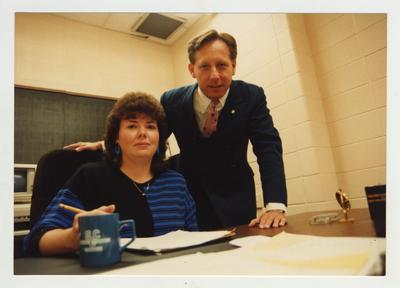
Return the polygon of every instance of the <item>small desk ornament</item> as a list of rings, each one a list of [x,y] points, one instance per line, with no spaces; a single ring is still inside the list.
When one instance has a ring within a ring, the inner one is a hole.
[[[335,193],[336,199],[342,209],[343,215],[344,213],[344,218],[342,218],[338,221],[342,223],[349,222],[353,222],[354,220],[354,218],[349,218],[348,215],[349,210],[350,212],[351,206],[350,201],[346,194],[341,190],[343,189],[340,189]]]

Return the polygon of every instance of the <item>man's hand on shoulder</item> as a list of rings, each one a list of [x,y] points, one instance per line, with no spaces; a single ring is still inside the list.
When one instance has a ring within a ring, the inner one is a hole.
[[[284,212],[281,210],[271,210],[265,212],[260,216],[256,218],[251,220],[248,226],[251,227],[255,227],[257,224],[259,228],[273,228],[285,226],[287,223],[287,219]]]
[[[78,152],[86,150],[90,150],[95,151],[97,150],[104,151],[104,141],[99,141],[95,142],[79,142],[67,145],[63,147],[63,149],[68,150],[74,150]]]

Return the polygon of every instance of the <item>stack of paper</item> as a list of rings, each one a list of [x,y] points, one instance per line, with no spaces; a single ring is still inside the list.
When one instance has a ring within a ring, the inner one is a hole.
[[[165,234],[161,236],[144,238],[136,238],[126,249],[143,250],[157,252],[163,252],[183,248],[190,247],[206,243],[215,240],[226,237],[232,236],[233,231],[227,231],[197,232],[191,232],[179,230]],[[130,240],[122,238],[121,241],[122,246]]]
[[[380,262],[380,254],[385,251],[385,239],[381,238],[357,237],[330,237],[299,235],[283,232],[273,237],[265,237],[259,236],[245,238],[241,240],[237,239],[233,243],[242,248],[213,253],[198,253],[150,262],[114,270],[107,271],[106,273],[118,274],[169,275],[289,275],[370,275],[374,265]]]

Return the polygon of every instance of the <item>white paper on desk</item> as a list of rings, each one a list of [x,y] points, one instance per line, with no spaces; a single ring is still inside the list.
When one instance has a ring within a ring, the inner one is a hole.
[[[231,240],[229,243],[230,244],[237,247],[250,247],[258,243],[262,243],[266,241],[272,237],[261,235],[256,235],[254,236],[248,236]]]
[[[265,265],[270,265],[270,273],[297,275],[368,275],[373,273],[373,264],[380,261],[380,253],[385,252],[386,248],[386,242],[384,238],[366,237],[332,237],[322,236],[300,235],[283,232],[262,243],[256,243],[247,249],[242,249],[239,253],[257,263]]]
[[[204,231],[200,232],[196,231],[187,231],[177,230],[160,236],[144,238],[136,238],[126,249],[143,250],[157,252],[161,252],[176,249],[194,246],[206,243],[215,240],[226,237],[232,231],[214,231],[208,232]],[[121,242],[121,246],[128,242],[130,240],[122,237]]]
[[[231,250],[212,253],[198,253],[159,260],[102,272],[106,274],[166,275],[288,275],[306,275],[310,276],[321,275],[342,275],[371,275],[372,264],[379,262],[379,253],[385,251],[386,239],[367,237],[333,237],[298,235],[283,232],[273,237],[265,237],[265,241],[258,241],[245,247]]]

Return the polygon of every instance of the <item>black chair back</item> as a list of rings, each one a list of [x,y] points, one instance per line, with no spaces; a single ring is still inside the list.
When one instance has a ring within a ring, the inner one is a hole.
[[[77,152],[73,150],[63,150],[62,149],[50,151],[41,157],[37,165],[33,187],[30,215],[30,227],[33,227],[58,191],[81,165],[90,162],[100,161],[102,158],[102,151],[87,151]]]

